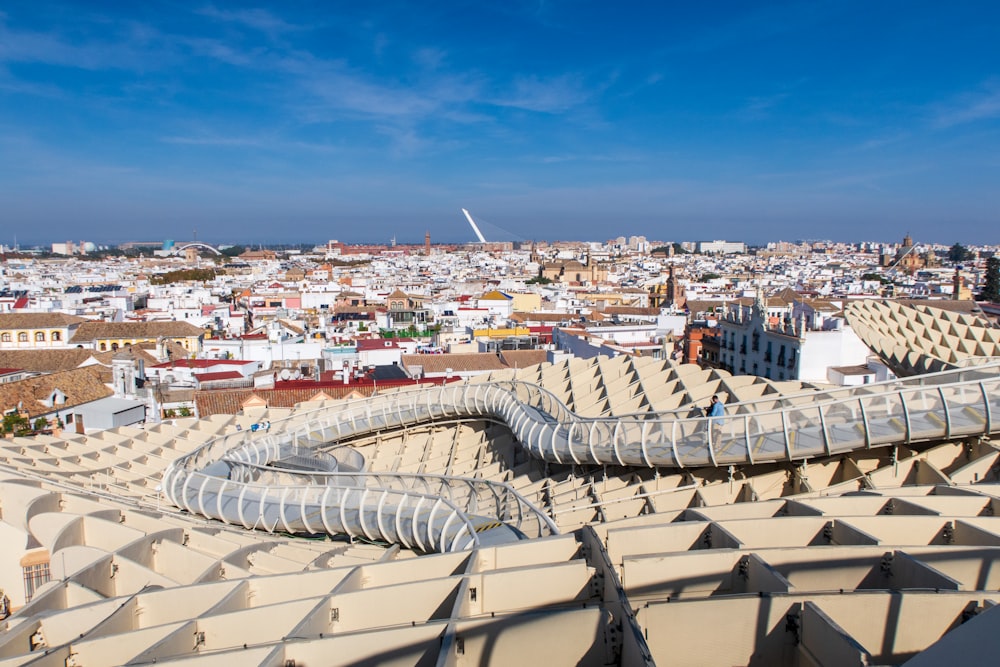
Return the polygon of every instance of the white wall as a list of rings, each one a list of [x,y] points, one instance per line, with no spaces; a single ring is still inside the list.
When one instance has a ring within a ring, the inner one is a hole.
[[[28,538],[26,533],[4,522],[0,521],[0,574],[0,588],[4,589],[11,602],[12,606],[16,608],[25,605],[24,593],[23,572],[19,562],[24,553]]]
[[[804,381],[827,382],[827,369],[831,366],[864,365],[871,351],[850,328],[845,326],[841,331],[809,331],[803,343],[799,361],[798,379]]]

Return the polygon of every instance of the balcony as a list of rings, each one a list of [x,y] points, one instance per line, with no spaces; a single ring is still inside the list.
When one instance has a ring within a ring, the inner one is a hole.
[[[740,349],[740,353],[745,355],[747,351],[746,346],[746,344],[741,344]]]
[[[766,363],[770,363],[772,359],[772,356],[770,352],[766,352],[764,356],[764,360]]]

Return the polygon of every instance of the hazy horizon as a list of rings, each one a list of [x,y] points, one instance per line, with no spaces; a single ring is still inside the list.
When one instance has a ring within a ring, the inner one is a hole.
[[[263,2],[253,9],[229,3],[6,2],[0,13],[0,221],[4,244],[84,239],[100,243],[166,238],[247,243],[288,242],[421,242],[426,230],[437,243],[475,240],[459,209],[467,207],[494,240],[608,239],[624,234],[664,240],[731,240],[757,244],[780,239],[900,240],[906,232],[922,243],[998,244],[1000,192],[1000,6],[984,1],[945,7],[931,2],[644,3],[636,8],[595,2],[444,2],[421,8],[402,2],[340,5]]]

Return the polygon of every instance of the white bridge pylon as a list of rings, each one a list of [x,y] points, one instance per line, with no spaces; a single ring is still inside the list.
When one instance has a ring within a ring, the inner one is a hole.
[[[462,207],[462,211],[465,216],[470,224],[480,243],[487,243],[485,238],[478,227],[478,226],[467,209],[463,208]]]

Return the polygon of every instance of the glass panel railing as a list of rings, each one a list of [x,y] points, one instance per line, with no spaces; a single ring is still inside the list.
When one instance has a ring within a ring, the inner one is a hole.
[[[898,393],[884,393],[882,394],[862,397],[860,401],[863,406],[871,446],[895,443],[905,442],[908,433],[905,415],[902,402]]]
[[[821,407],[830,453],[835,454],[865,448],[866,442],[864,420],[862,415],[860,400],[845,400],[827,404]]]
[[[583,418],[573,413],[554,393],[525,382],[457,383],[418,391],[393,393],[264,424],[261,429],[219,436],[173,462],[164,477],[164,492],[179,506],[225,520],[272,530],[293,524],[306,531],[315,530],[315,518],[306,511],[315,506],[322,523],[355,534],[420,545],[433,541],[463,524],[468,533],[476,533],[475,517],[495,517],[554,533],[552,521],[506,485],[458,477],[364,473],[364,458],[351,448],[337,445],[340,439],[378,429],[400,428],[429,419],[488,415],[505,420],[527,451],[545,460],[564,463],[643,466],[706,466],[810,458],[866,447],[987,433],[994,428],[1000,408],[1000,377],[981,378],[984,367],[856,388],[769,399],[729,406],[721,418],[689,417],[690,409],[642,413],[616,418]],[[963,383],[953,382],[964,373],[977,378]],[[275,469],[276,464],[305,470]]]
[[[908,390],[901,393],[905,404],[909,425],[909,440],[927,440],[945,437],[948,428],[944,406],[941,397],[941,391],[935,387]]]

